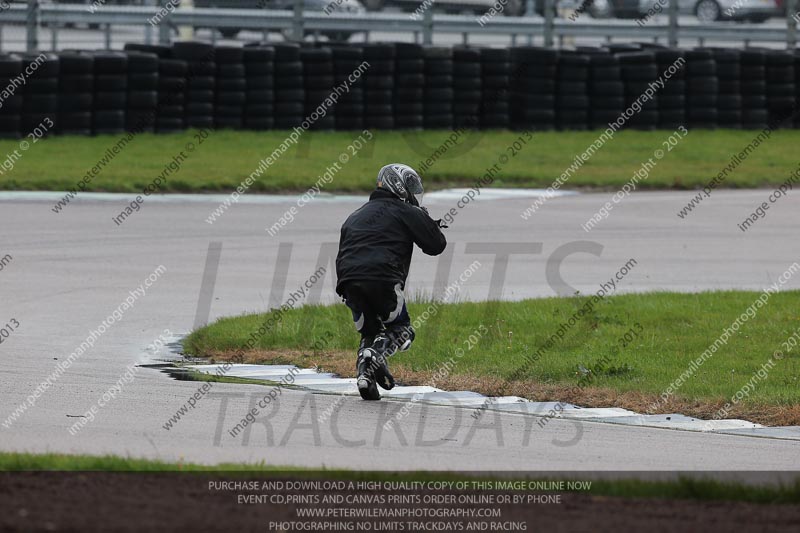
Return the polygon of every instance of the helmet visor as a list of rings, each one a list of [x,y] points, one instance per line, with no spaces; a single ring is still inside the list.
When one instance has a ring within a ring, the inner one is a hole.
[[[423,202],[424,191],[421,179],[416,173],[407,173],[406,184],[405,183],[409,196],[409,200],[419,206]]]

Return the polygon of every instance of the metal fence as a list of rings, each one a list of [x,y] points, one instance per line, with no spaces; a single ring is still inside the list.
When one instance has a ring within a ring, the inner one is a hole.
[[[303,0],[296,0],[294,10],[193,8],[176,9],[154,23],[150,21],[160,7],[156,6],[120,6],[98,5],[94,12],[89,13],[86,5],[43,4],[36,0],[28,0],[27,4],[12,4],[0,13],[0,45],[4,27],[10,24],[25,25],[26,47],[29,51],[40,49],[57,49],[59,29],[69,25],[90,23],[98,25],[104,32],[106,49],[111,47],[112,27],[117,26],[145,27],[144,42],[170,43],[174,28],[184,26],[217,29],[246,29],[264,32],[279,31],[289,38],[300,39],[309,33],[334,32],[350,33],[401,32],[414,36],[415,42],[431,43],[435,34],[459,34],[466,44],[473,35],[500,35],[510,38],[513,45],[521,40],[552,46],[571,38],[599,38],[607,41],[618,40],[661,41],[671,46],[677,46],[679,40],[692,39],[702,45],[708,42],[761,43],[785,43],[788,49],[796,48],[796,20],[792,15],[796,13],[800,0],[788,0],[785,28],[760,24],[717,23],[682,26],[678,24],[677,0],[670,0],[667,23],[658,23],[649,19],[645,25],[632,20],[589,20],[585,17],[575,21],[557,19],[554,15],[554,0],[546,0],[545,17],[509,17],[498,15],[479,25],[474,16],[434,14],[430,8],[418,19],[403,13],[327,14],[321,11],[303,11]],[[42,25],[49,27],[49,43],[40,43],[39,32]]]

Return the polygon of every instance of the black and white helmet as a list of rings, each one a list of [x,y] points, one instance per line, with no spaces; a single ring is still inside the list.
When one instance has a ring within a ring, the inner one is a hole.
[[[380,169],[377,179],[377,187],[387,190],[399,198],[418,207],[422,201],[423,191],[422,179],[414,169],[404,164],[394,163],[385,166]]]

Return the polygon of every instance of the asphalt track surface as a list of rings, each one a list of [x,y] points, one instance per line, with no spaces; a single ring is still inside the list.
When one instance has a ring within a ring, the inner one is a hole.
[[[30,395],[160,264],[167,269],[124,315],[9,427],[0,426],[0,450],[11,451],[111,454],[203,463],[240,462],[367,469],[620,471],[651,470],[797,470],[798,444],[790,441],[554,420],[540,429],[530,417],[490,413],[477,421],[451,407],[417,406],[393,430],[383,431],[383,423],[402,406],[395,402],[366,403],[358,399],[285,390],[274,408],[246,434],[234,438],[226,433],[266,391],[265,387],[219,383],[169,431],[162,426],[200,386],[197,382],[177,381],[154,369],[137,368],[133,379],[74,436],[67,429],[118,382],[132,363],[150,363],[159,358],[145,349],[166,329],[178,336],[193,329],[209,242],[223,243],[209,319],[268,309],[270,302],[281,302],[316,269],[323,243],[336,243],[341,222],[364,198],[318,199],[301,209],[295,220],[272,238],[265,231],[298,197],[247,197],[211,225],[203,221],[223,197],[152,198],[119,227],[111,220],[131,199],[130,195],[85,196],[57,214],[51,210],[56,194],[4,193],[0,195],[0,225],[3,237],[0,255],[13,257],[0,271],[2,325],[14,320],[20,324],[0,346],[2,364],[1,423]],[[501,296],[509,299],[556,294],[544,271],[555,249],[581,240],[603,248],[599,256],[584,251],[565,257],[560,268],[565,282],[584,293],[593,292],[632,257],[638,262],[618,285],[616,292],[661,290],[760,289],[769,285],[799,257],[796,233],[797,196],[784,197],[752,229],[743,234],[736,226],[770,191],[717,191],[684,221],[675,215],[694,192],[637,193],[617,206],[608,218],[588,234],[579,227],[612,195],[606,192],[553,198],[527,222],[519,216],[533,198],[491,200],[488,193],[460,211],[447,233],[453,250],[450,281],[477,258],[484,265],[465,284],[460,299],[481,300],[490,295],[494,256],[464,252],[468,246],[541,246],[541,253],[511,254]],[[416,252],[409,290],[433,291],[437,262]],[[284,294],[273,291],[279,246],[292,246]],[[331,275],[318,283],[320,301],[335,302]],[[428,206],[434,216],[455,205],[455,199],[431,198]],[[338,406],[332,421],[313,421],[335,402]],[[784,290],[800,288],[800,275],[783,286]]]

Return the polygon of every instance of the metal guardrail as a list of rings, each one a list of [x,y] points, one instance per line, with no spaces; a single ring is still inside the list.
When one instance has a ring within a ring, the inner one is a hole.
[[[673,45],[680,39],[695,39],[702,43],[706,41],[760,42],[786,42],[788,48],[795,49],[796,21],[788,14],[786,28],[764,26],[760,24],[717,23],[681,26],[677,25],[677,10],[671,10],[668,23],[649,22],[641,26],[631,20],[588,20],[584,17],[576,21],[559,20],[551,17],[515,17],[495,16],[480,26],[473,16],[434,14],[429,9],[422,18],[414,19],[404,13],[326,14],[322,12],[238,9],[198,8],[182,8],[166,15],[154,29],[160,41],[167,44],[171,38],[170,26],[189,26],[220,29],[239,28],[263,31],[283,31],[299,37],[308,32],[402,32],[422,36],[423,42],[429,43],[433,33],[461,34],[466,44],[470,35],[507,35],[515,42],[518,37],[542,37],[545,45],[552,45],[555,39],[590,37],[612,39],[663,40]],[[155,6],[100,6],[90,15],[85,5],[40,4],[34,0],[27,5],[14,3],[0,15],[0,22],[27,24],[29,50],[38,48],[38,24],[47,24],[54,28],[69,24],[93,23],[105,28],[107,47],[110,42],[111,27],[117,25],[150,26],[149,19],[158,12]],[[52,42],[54,48],[56,40],[54,31]],[[551,7],[554,0],[546,0]]]

